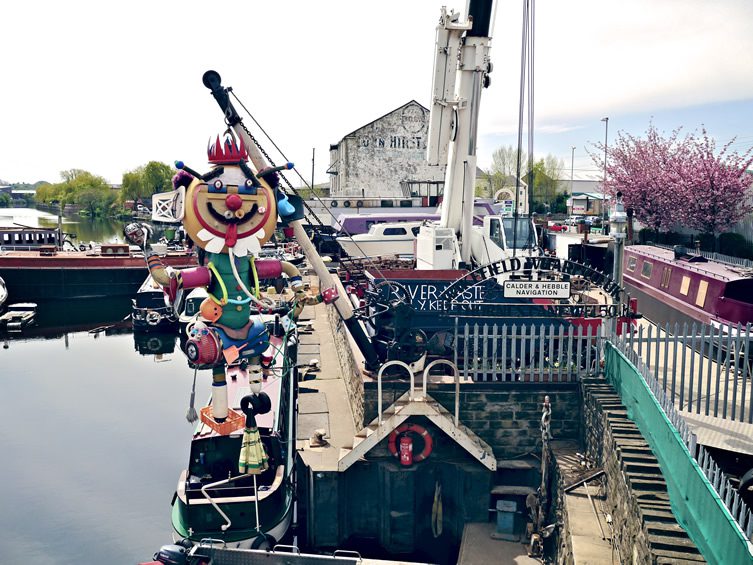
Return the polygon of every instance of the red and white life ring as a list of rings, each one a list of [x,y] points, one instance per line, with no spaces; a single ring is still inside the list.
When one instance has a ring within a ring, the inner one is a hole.
[[[433,438],[424,427],[414,423],[404,423],[390,433],[388,447],[391,454],[396,457],[399,457],[397,446],[398,437],[406,433],[412,433],[421,437],[423,441],[423,448],[421,452],[413,456],[412,460],[414,463],[423,461],[431,454],[433,447]]]

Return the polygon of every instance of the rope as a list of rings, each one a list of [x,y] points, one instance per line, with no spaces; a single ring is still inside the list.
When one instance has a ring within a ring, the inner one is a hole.
[[[228,88],[227,90],[239,104],[249,117],[285,160],[291,162],[284,153],[271,138],[264,129],[245,106],[232,89]],[[323,207],[326,212],[335,220],[337,219],[328,207],[324,204],[319,196],[298,171],[295,167],[294,170],[306,187],[310,190],[312,195]],[[274,162],[266,151],[262,147],[242,121],[238,124],[243,128],[270,164],[270,165],[275,166]],[[365,257],[366,262],[383,278],[385,277],[381,270],[369,257]],[[304,199],[301,199],[305,207],[323,228],[322,220],[313,212]],[[284,181],[287,186],[294,194],[299,195],[296,190],[280,171],[279,175]],[[352,240],[352,235],[347,230],[343,230],[343,233]],[[365,254],[357,243],[353,242],[360,251]]]
[[[198,369],[198,366],[196,366],[194,372],[192,389],[190,397],[190,401],[188,410],[186,416],[186,418],[189,423],[193,423],[198,420],[198,416],[196,411],[194,407],[195,399],[195,395],[196,377]]]
[[[435,491],[432,509],[431,525],[434,538],[437,538],[441,536],[443,527],[443,514],[442,497],[441,493],[442,489],[440,482],[436,480],[435,485]]]

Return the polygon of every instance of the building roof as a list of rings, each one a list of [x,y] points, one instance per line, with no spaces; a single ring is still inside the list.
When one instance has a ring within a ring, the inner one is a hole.
[[[429,112],[429,110],[421,104],[414,100],[408,102],[399,106],[377,118],[357,128],[346,135],[342,137],[344,139],[353,135],[360,130],[365,128],[381,120],[387,116],[395,112],[400,109],[412,104],[415,104],[422,108],[425,112]],[[331,145],[329,150],[333,150],[333,145]],[[335,144],[335,148],[338,144]]]
[[[600,200],[603,199],[608,199],[612,198],[607,194],[605,195],[601,193],[591,192],[576,192],[572,193],[574,198],[587,198]]]

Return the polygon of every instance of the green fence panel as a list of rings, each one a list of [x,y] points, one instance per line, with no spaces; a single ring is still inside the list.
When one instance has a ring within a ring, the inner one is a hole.
[[[670,422],[639,371],[613,344],[607,342],[605,346],[605,377],[619,393],[628,413],[628,417],[635,422],[657,458],[666,482],[673,513],[708,562],[726,565],[753,564],[753,546],[747,539],[687,448],[680,435]]]

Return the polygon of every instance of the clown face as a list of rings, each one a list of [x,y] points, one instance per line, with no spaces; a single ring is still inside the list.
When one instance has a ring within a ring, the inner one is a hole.
[[[261,179],[256,187],[238,165],[225,164],[223,173],[206,182],[196,179],[189,186],[186,193],[183,223],[187,233],[198,246],[211,253],[228,253],[228,248],[232,247],[235,256],[244,256],[260,250],[273,234],[277,218],[276,202],[273,190]]]

